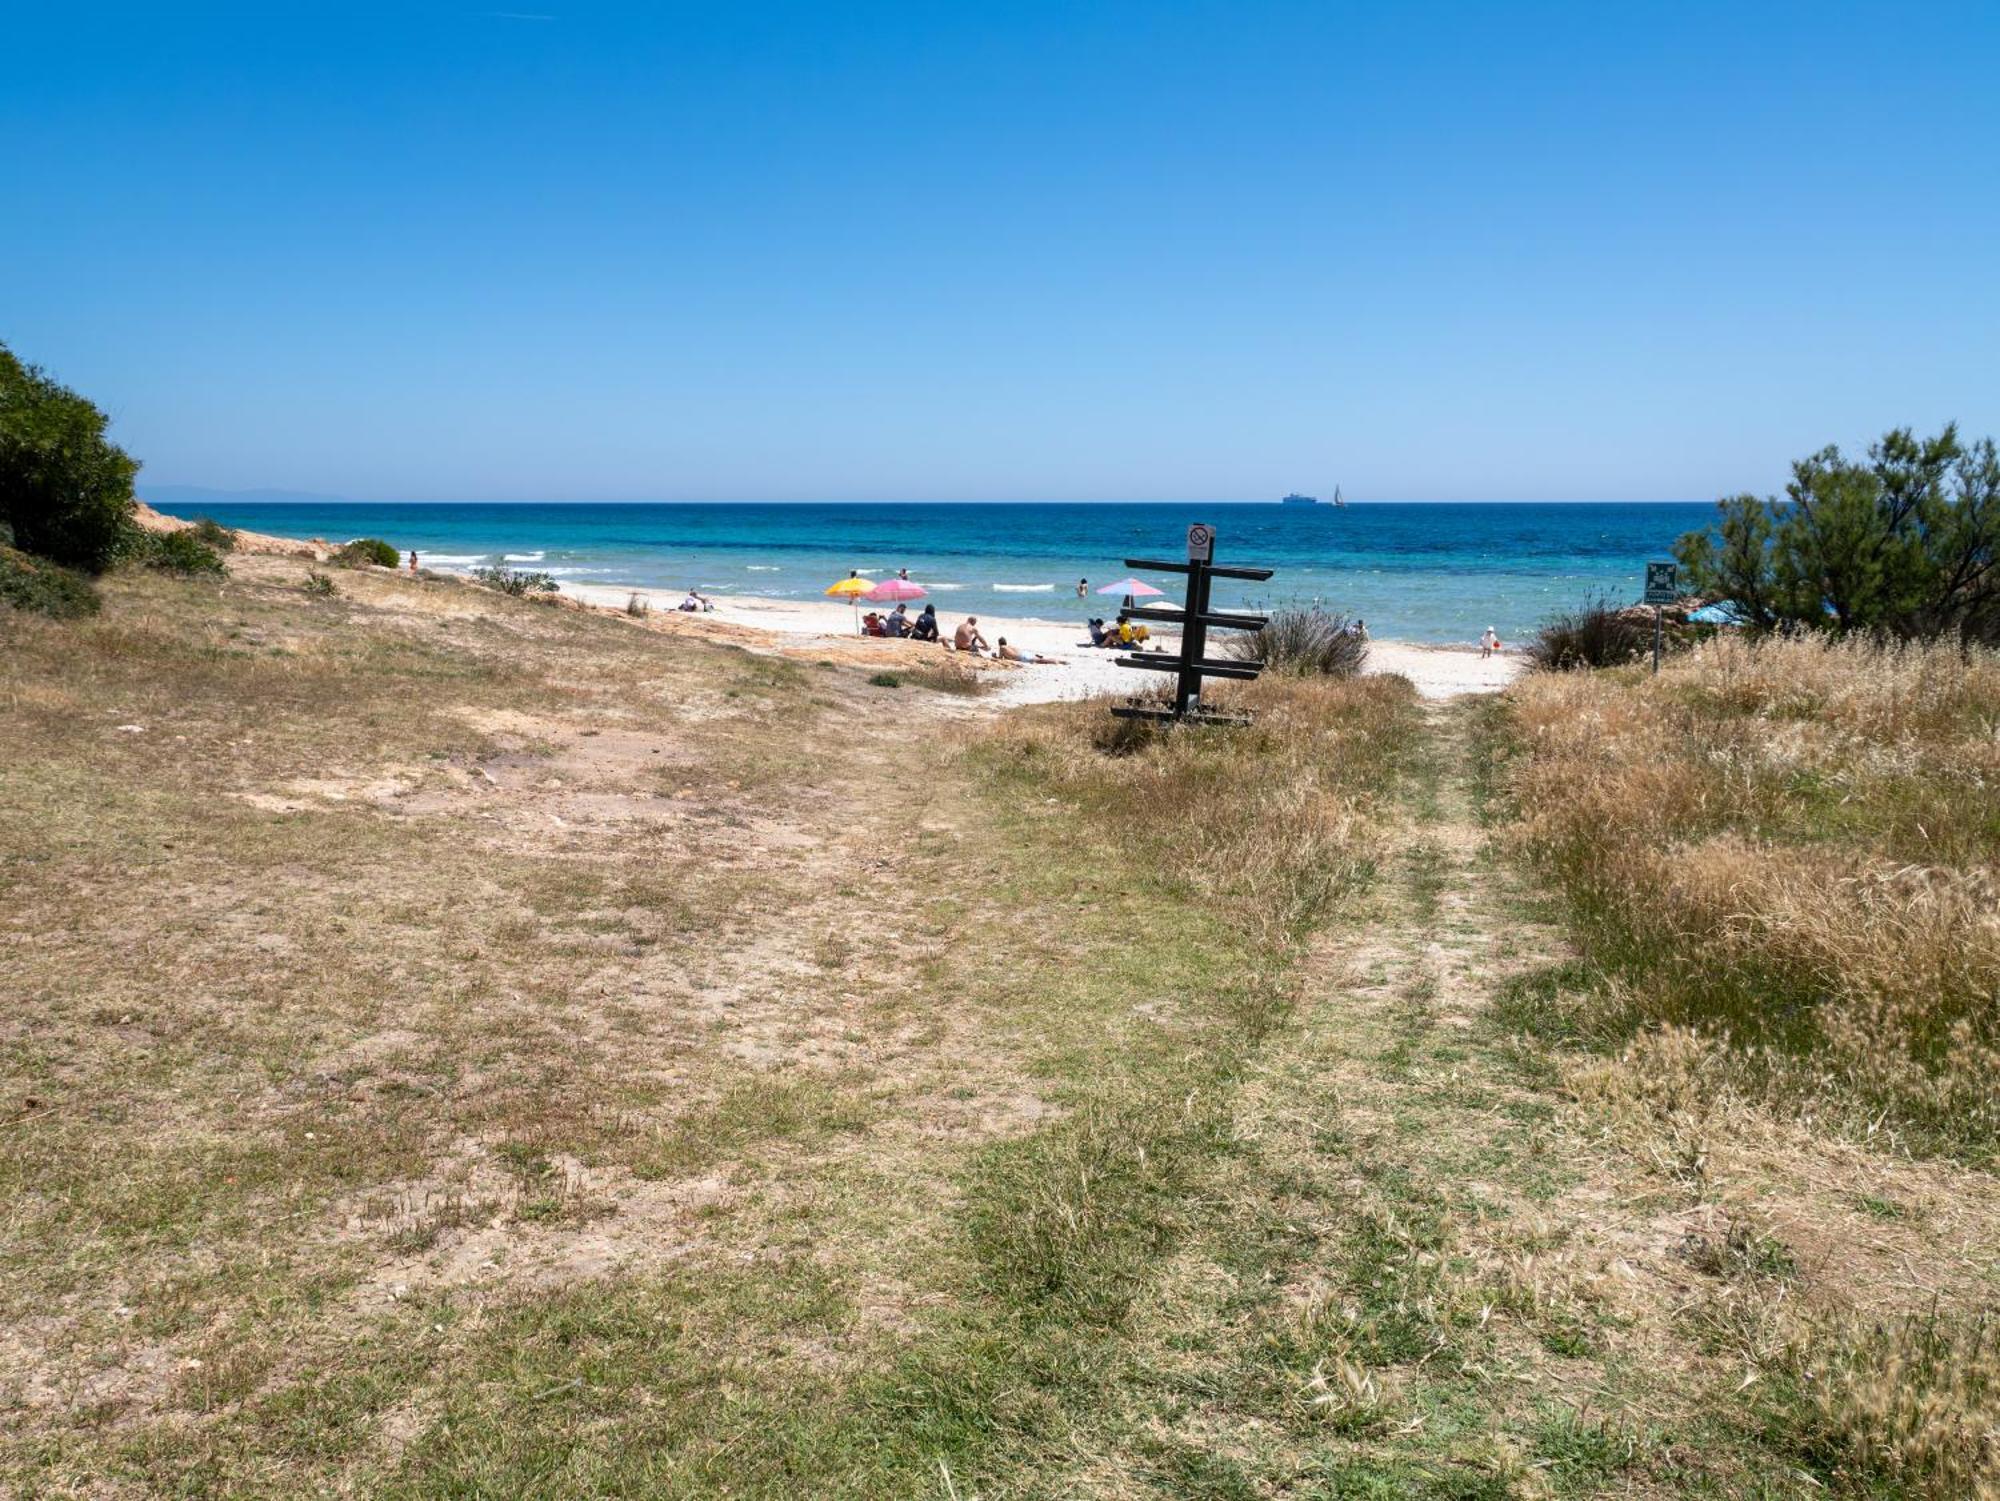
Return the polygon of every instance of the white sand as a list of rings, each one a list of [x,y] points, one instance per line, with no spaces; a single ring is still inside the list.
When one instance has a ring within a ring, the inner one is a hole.
[[[1054,665],[1021,667],[991,698],[999,703],[1031,703],[1130,692],[1145,685],[1153,675],[1115,665],[1120,653],[1088,647],[1088,633],[1080,624],[1029,617],[1003,617],[979,614],[979,630],[993,647],[1004,637],[1011,645],[1058,659]],[[1523,666],[1517,653],[1482,659],[1475,647],[1450,647],[1377,640],[1371,644],[1367,672],[1403,674],[1427,698],[1446,698],[1466,693],[1499,691]],[[857,610],[832,600],[808,601],[712,595],[715,611],[689,620],[721,621],[767,631],[788,644],[856,635]],[[656,611],[675,609],[683,593],[565,583],[563,591],[592,603],[621,609],[635,592]],[[941,627],[950,633],[965,616],[961,611],[940,609]],[[1154,633],[1154,643],[1174,648],[1178,636],[1163,630]],[[1115,609],[1093,599],[1089,613],[1115,615]],[[910,651],[940,650],[918,643],[903,643]],[[921,609],[924,600],[911,604],[912,615]]]

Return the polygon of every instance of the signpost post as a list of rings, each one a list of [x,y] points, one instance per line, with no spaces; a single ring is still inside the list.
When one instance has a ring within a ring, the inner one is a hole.
[[[1126,558],[1124,566],[1137,570],[1186,573],[1189,582],[1183,609],[1121,610],[1119,619],[1182,624],[1181,646],[1178,655],[1137,653],[1117,659],[1120,666],[1176,673],[1176,689],[1172,707],[1132,704],[1112,708],[1117,717],[1229,723],[1246,723],[1244,716],[1219,715],[1204,710],[1199,702],[1203,677],[1252,680],[1262,672],[1262,661],[1208,658],[1205,654],[1209,628],[1262,631],[1265,616],[1210,610],[1210,581],[1217,577],[1263,582],[1273,575],[1270,569],[1218,566],[1213,563],[1215,528],[1197,522],[1187,529],[1186,563]]]
[[[1663,627],[1663,607],[1676,601],[1679,596],[1677,584],[1677,565],[1672,562],[1650,562],[1646,566],[1644,602],[1655,607],[1655,635],[1653,649],[1653,673],[1657,675],[1661,662]]]

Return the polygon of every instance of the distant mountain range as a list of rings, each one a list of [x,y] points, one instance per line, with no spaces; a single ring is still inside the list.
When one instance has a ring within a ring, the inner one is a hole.
[[[180,506],[211,504],[276,503],[348,503],[345,497],[312,492],[276,489],[233,489],[180,485],[152,484],[142,481],[135,487],[139,497],[151,504]]]

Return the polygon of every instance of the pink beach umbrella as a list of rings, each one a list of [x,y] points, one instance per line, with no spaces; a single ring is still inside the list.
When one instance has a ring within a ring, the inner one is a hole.
[[[1124,579],[1099,588],[1095,592],[1101,595],[1116,595],[1137,597],[1160,596],[1165,592],[1132,577]]]
[[[863,596],[870,601],[879,603],[907,601],[925,597],[926,592],[919,584],[900,578],[889,578],[877,584]]]

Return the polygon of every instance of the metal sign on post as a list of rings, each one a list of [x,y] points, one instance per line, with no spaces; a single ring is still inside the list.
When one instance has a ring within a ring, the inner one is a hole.
[[[1661,663],[1663,632],[1663,607],[1678,601],[1677,566],[1674,562],[1651,562],[1646,564],[1644,602],[1655,607],[1655,630],[1652,669],[1656,676]]]
[[[1126,558],[1125,566],[1136,570],[1185,573],[1189,580],[1183,609],[1125,609],[1118,619],[1179,624],[1183,626],[1179,654],[1133,654],[1116,659],[1121,666],[1176,673],[1176,693],[1171,707],[1134,703],[1112,708],[1118,717],[1214,723],[1247,723],[1247,716],[1219,714],[1204,710],[1199,702],[1203,677],[1249,680],[1261,675],[1262,661],[1210,658],[1205,655],[1207,632],[1210,628],[1261,631],[1267,620],[1261,615],[1214,611],[1209,608],[1210,581],[1217,577],[1255,581],[1269,580],[1273,569],[1216,566],[1213,562],[1215,528],[1198,522],[1187,530],[1187,562]]]

